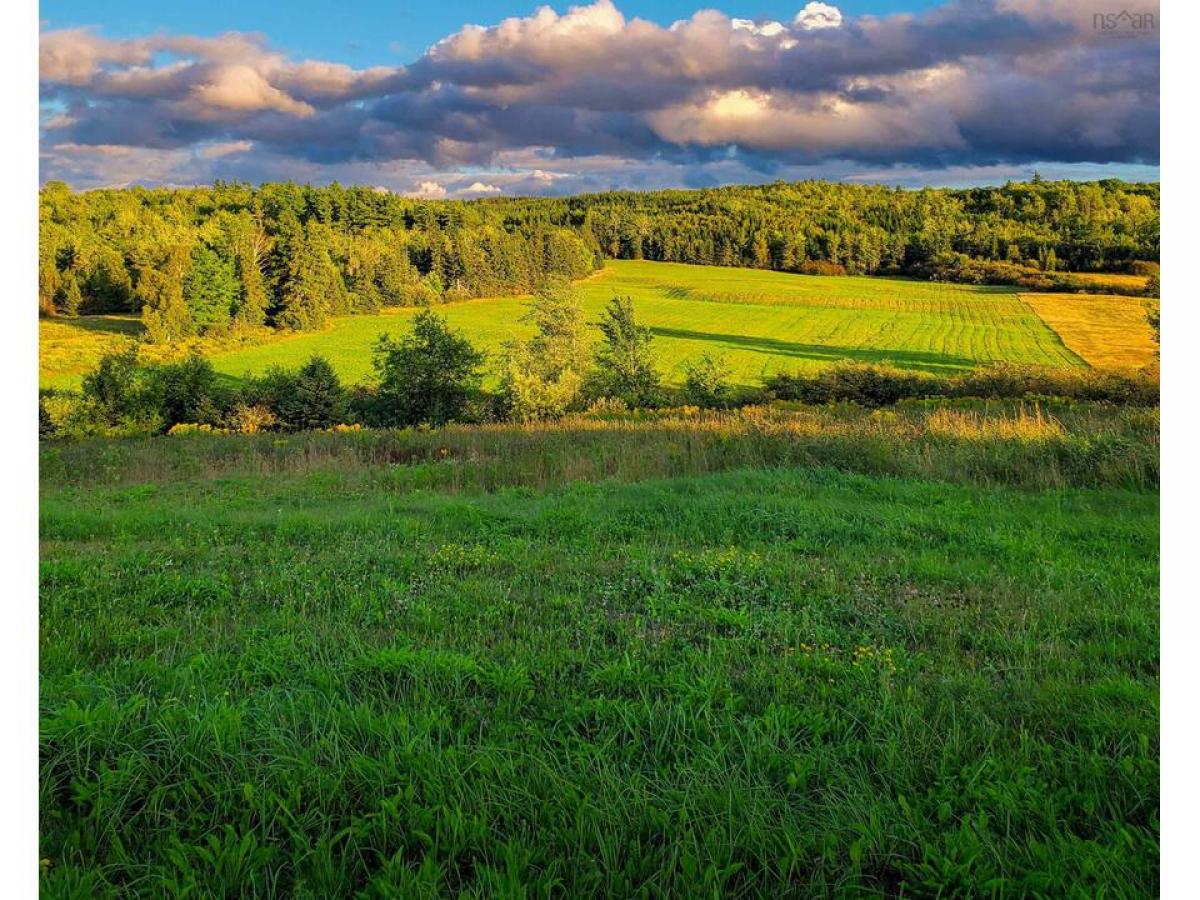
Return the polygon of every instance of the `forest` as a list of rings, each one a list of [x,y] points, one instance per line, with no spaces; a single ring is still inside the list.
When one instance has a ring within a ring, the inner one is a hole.
[[[271,183],[260,186],[219,182],[210,187],[73,191],[61,182],[48,182],[40,192],[39,310],[44,316],[116,312],[141,313],[148,341],[166,343],[241,326],[299,331],[321,328],[331,316],[503,294],[527,294],[553,278],[580,279],[601,266],[605,258],[656,260],[816,274],[891,274],[952,281],[1019,284],[1030,289],[1076,289],[1067,272],[1136,271],[1159,258],[1159,185],[1108,180],[1088,183],[1035,180],[990,188],[917,190],[813,181],[684,191],[616,192],[557,198],[497,198],[475,201],[413,199],[375,188]]]

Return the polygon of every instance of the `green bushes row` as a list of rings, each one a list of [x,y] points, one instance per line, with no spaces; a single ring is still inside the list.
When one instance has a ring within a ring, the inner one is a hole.
[[[955,398],[1016,399],[1028,397],[1056,397],[1142,407],[1157,406],[1159,401],[1159,382],[1157,371],[1130,373],[1095,370],[1051,369],[1004,364],[954,374],[938,375],[881,365],[846,362],[810,372],[776,374],[765,380],[765,390],[772,398],[814,404],[850,402],[873,407],[885,406],[916,398]]]

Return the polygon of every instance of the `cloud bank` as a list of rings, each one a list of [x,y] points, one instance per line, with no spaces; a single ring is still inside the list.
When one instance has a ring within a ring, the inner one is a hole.
[[[129,183],[197,183],[221,178],[353,180],[427,196],[486,196],[502,192],[553,193],[617,186],[693,185],[806,173],[853,177],[869,171],[991,171],[1033,163],[1158,165],[1159,53],[1157,28],[1104,30],[1096,23],[1094,4],[1067,0],[958,0],[919,14],[848,17],[832,4],[810,1],[788,22],[746,20],[707,9],[667,26],[625,16],[608,0],[559,13],[548,7],[489,26],[466,25],[407,66],[358,69],[331,61],[289,59],[260,35],[232,33],[217,37],[162,35],[114,41],[89,28],[48,31],[41,35],[42,171],[81,187]],[[1157,3],[1134,3],[1129,10],[1159,17]]]

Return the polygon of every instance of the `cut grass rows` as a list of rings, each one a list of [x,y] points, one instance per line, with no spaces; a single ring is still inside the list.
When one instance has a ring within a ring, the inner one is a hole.
[[[612,260],[603,273],[580,284],[585,307],[593,322],[614,293],[633,296],[639,318],[654,331],[660,368],[670,382],[682,380],[684,363],[707,352],[725,356],[735,382],[752,385],[771,372],[818,366],[844,359],[871,362],[889,361],[899,366],[934,371],[958,370],[999,361],[1034,365],[1075,366],[1084,364],[1012,289],[945,284],[886,278],[804,276],[756,270]],[[327,356],[344,379],[357,382],[371,375],[371,346],[382,331],[401,332],[414,311],[400,309],[380,315],[340,318],[324,331],[276,339],[251,347],[212,350],[211,358],[219,371],[235,378],[263,372],[272,365],[298,366],[315,352]],[[529,334],[521,320],[528,300],[510,297],[468,301],[438,307],[452,324],[495,358],[505,342]],[[81,367],[70,351],[69,334],[80,326],[79,340],[96,343],[95,330],[109,326],[97,318],[86,325],[61,322],[43,323],[42,385],[63,386],[79,382]],[[128,330],[127,322],[112,327]]]

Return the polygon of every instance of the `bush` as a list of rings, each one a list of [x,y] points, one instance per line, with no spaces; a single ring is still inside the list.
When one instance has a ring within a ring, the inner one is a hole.
[[[250,434],[271,430],[278,425],[278,420],[269,407],[259,404],[248,404],[240,400],[233,407],[227,419],[227,426],[229,430],[239,433]]]
[[[415,316],[409,333],[396,342],[387,334],[381,335],[375,347],[374,364],[380,383],[371,409],[379,425],[408,426],[420,424],[440,425],[464,419],[473,399],[479,396],[482,379],[481,368],[484,357],[462,334],[450,330],[444,319],[426,308]]]
[[[279,427],[291,431],[326,428],[346,420],[350,412],[349,396],[328,361],[316,354],[300,370],[286,370],[275,366],[262,376],[250,382],[243,391],[243,403],[249,407],[263,407],[268,410]]]
[[[798,271],[802,274],[811,275],[834,276],[843,276],[847,274],[846,268],[841,264],[823,260],[806,260],[799,265]]]
[[[698,360],[685,363],[685,380],[681,395],[686,404],[703,408],[727,408],[732,405],[732,391],[727,381],[729,371],[724,359],[706,353]]]
[[[219,385],[217,375],[210,362],[199,355],[193,355],[181,362],[154,366],[144,370],[143,376],[146,401],[153,408],[165,427],[180,423],[205,423],[219,426],[232,406],[232,392]]]
[[[903,399],[926,396],[934,390],[934,379],[926,375],[885,365],[865,364],[842,362],[811,372],[789,374],[781,373],[769,377],[764,384],[766,390],[779,399],[818,404],[849,401],[869,406],[891,405]]]
[[[537,332],[528,341],[510,346],[505,359],[501,390],[501,408],[506,417],[519,421],[531,421],[558,417],[580,406],[584,371],[587,365],[584,314],[579,297],[569,283],[561,279],[550,280],[537,293],[522,321],[534,324]]]
[[[1017,399],[1029,397],[1059,397],[1077,400],[1101,401],[1124,406],[1156,406],[1159,401],[1157,372],[1127,373],[1092,370],[1062,370],[1000,364],[955,375],[934,375],[882,365],[843,362],[817,371],[774,375],[765,380],[764,389],[777,399],[814,404],[849,402],[871,407],[892,405],[907,399],[941,397],[1003,399]]]
[[[82,384],[82,397],[93,405],[96,411],[110,422],[134,416],[142,410],[142,398],[138,389],[137,350],[133,346],[123,351],[104,355],[95,370],[84,377]]]
[[[165,433],[170,436],[175,436],[201,433],[214,434],[221,434],[228,433],[227,429],[220,428],[207,423],[193,423],[181,422],[172,425]]]

